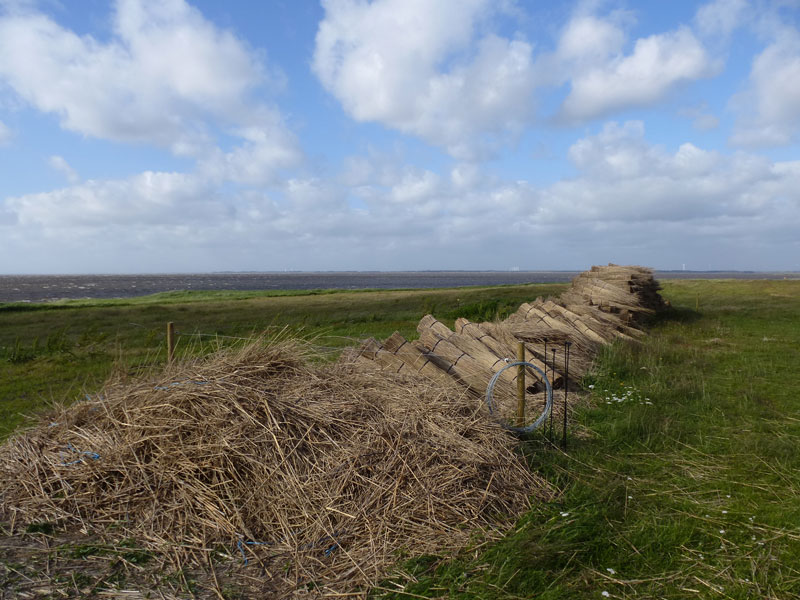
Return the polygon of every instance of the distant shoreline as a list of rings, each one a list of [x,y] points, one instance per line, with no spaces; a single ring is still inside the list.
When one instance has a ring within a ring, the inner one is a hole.
[[[130,298],[163,292],[189,290],[194,291],[257,291],[335,289],[348,290],[371,289],[422,289],[477,286],[518,285],[529,283],[568,283],[579,271],[431,271],[326,271],[304,272],[236,272],[152,274],[36,275],[0,275],[0,302],[50,302],[60,300]],[[800,279],[800,272],[712,271],[677,271],[655,271],[656,279]]]

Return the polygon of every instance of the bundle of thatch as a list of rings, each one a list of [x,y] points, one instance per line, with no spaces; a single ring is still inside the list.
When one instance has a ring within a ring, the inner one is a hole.
[[[659,286],[651,270],[643,267],[609,265],[592,269],[577,276],[569,289],[556,299],[538,299],[521,305],[517,311],[503,322],[475,324],[459,318],[453,332],[429,314],[422,318],[418,327],[420,339],[409,343],[397,333],[383,343],[371,339],[361,347],[359,360],[362,365],[376,365],[392,371],[419,375],[439,382],[445,376],[460,384],[476,397],[483,395],[492,376],[508,362],[516,359],[518,342],[524,342],[526,360],[545,372],[554,387],[563,387],[567,370],[567,352],[569,352],[569,379],[574,387],[588,371],[599,348],[618,339],[634,341],[644,334],[639,328],[642,318],[662,308],[664,304],[658,292]],[[515,374],[507,370],[497,393],[511,407]],[[541,373],[529,369],[525,378],[531,392],[541,391]],[[531,412],[537,411],[543,402],[529,402]]]
[[[584,304],[597,307],[606,312],[621,313],[626,320],[635,320],[642,315],[651,314],[662,308],[664,304],[659,292],[660,286],[653,276],[652,270],[643,267],[611,265],[601,267],[596,265],[589,271],[580,274],[573,280],[571,288],[560,299],[566,303]]]
[[[514,443],[471,402],[465,402],[462,388],[448,379],[431,385],[425,378],[361,371],[346,363],[312,368],[304,357],[306,349],[297,342],[257,344],[166,372],[160,381],[108,386],[102,396],[61,410],[50,422],[12,438],[0,447],[0,519],[17,524],[47,521],[91,533],[115,532],[157,551],[172,547],[187,554],[225,546],[239,562],[239,550],[255,561],[275,589],[286,591],[312,582],[321,591],[346,592],[382,579],[397,556],[462,548],[477,531],[491,538],[528,507],[530,496],[549,497],[547,485],[528,470]]]

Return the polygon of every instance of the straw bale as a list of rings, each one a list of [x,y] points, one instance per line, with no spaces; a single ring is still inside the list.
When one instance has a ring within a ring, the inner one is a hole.
[[[554,387],[564,387],[563,374],[567,371],[564,353],[565,342],[571,340],[557,336],[552,336],[552,330],[550,336],[537,336],[526,343],[526,348],[536,357],[547,364],[549,373],[554,371],[557,375],[551,382]],[[575,389],[582,377],[590,371],[594,357],[595,352],[572,344],[570,351],[569,374],[570,388]],[[543,340],[547,339],[546,346]],[[554,356],[552,350],[556,351]]]
[[[351,363],[358,368],[370,370],[377,366],[384,370],[396,373],[411,374],[420,374],[430,379],[449,382],[453,380],[446,372],[452,365],[432,361],[419,349],[410,345],[406,347],[407,341],[396,331],[390,338],[381,343],[373,338],[367,338],[356,352],[354,357],[349,353],[343,354],[342,361]]]
[[[507,345],[496,339],[487,331],[481,328],[480,324],[471,322],[463,317],[455,321],[456,332],[469,336],[483,344],[498,357],[511,359],[516,357],[513,347]]]
[[[497,359],[489,366],[484,362],[476,359],[462,346],[466,346],[462,335],[452,340],[439,336],[436,331],[443,333],[446,329],[453,338],[453,332],[444,326],[438,327],[430,320],[426,320],[425,325],[435,325],[422,328],[419,341],[428,351],[427,356],[439,355],[452,364],[447,372],[466,387],[470,393],[482,401],[490,381],[496,372],[506,365],[505,360]],[[507,369],[496,384],[494,395],[494,405],[498,413],[505,418],[513,414],[516,406],[516,374]],[[477,343],[470,339],[469,343]]]
[[[586,304],[581,304],[571,303],[568,308],[573,312],[582,316],[590,318],[600,323],[604,326],[615,330],[617,335],[623,339],[633,340],[644,336],[645,332],[640,329],[629,325],[623,322],[618,315],[602,311],[596,307]]]
[[[653,309],[640,305],[634,295],[608,283],[600,280],[590,280],[581,286],[576,288],[579,293],[589,300],[589,303],[603,307],[609,307],[619,309],[627,309],[632,312],[639,312],[652,313]]]
[[[365,367],[369,370],[371,366],[369,361],[373,361],[372,364],[377,364],[384,370],[394,373],[399,373],[404,369],[409,370],[403,360],[397,357],[392,353],[385,350],[382,344],[373,338],[368,338],[362,342],[357,354],[359,359],[368,359],[367,364],[362,360],[354,361],[355,366]]]
[[[542,349],[535,344],[524,342],[526,350],[526,359],[535,364],[540,368],[547,373],[553,387],[561,387],[563,384],[563,376],[558,368],[554,370],[551,362],[551,357],[546,357],[546,362]],[[482,322],[479,327],[489,332],[495,338],[508,345],[516,344],[519,340],[512,331],[511,325],[506,322],[500,323]]]
[[[598,344],[604,344],[605,340],[594,335],[588,336],[574,322],[567,318],[563,313],[553,309],[556,305],[550,301],[546,302],[538,301],[533,304],[523,304],[518,312],[523,318],[522,320],[516,319],[511,322],[511,329],[518,338],[529,340],[537,340],[545,338],[562,341],[567,340],[588,350],[594,349]],[[552,315],[548,309],[553,310]]]
[[[578,314],[570,310],[551,301],[547,301],[542,308],[547,311],[551,316],[558,315],[571,324],[576,329],[589,339],[601,344],[605,344],[614,340],[616,332],[608,330],[597,321],[591,318],[583,318]]]
[[[456,374],[472,391],[479,395],[485,392],[487,386],[494,372],[476,360],[466,352],[445,339],[436,335],[432,329],[426,329],[421,332],[419,341],[427,350],[431,354],[440,356],[451,363],[448,373]]]
[[[283,595],[314,585],[318,594],[345,594],[383,579],[398,554],[442,553],[462,548],[477,531],[490,538],[498,535],[529,507],[530,497],[549,499],[552,493],[542,479],[531,473],[515,449],[515,440],[503,432],[457,384],[430,383],[423,378],[354,370],[352,362],[312,367],[301,344],[290,342],[257,344],[168,370],[159,380],[107,386],[102,395],[60,410],[34,429],[15,435],[0,447],[0,520],[13,516],[19,524],[47,521],[90,532],[116,531],[155,551],[176,551],[189,557],[222,544],[238,562],[237,540],[261,575]],[[394,354],[372,344],[373,355]]]
[[[647,282],[653,279],[653,273],[651,269],[645,267],[632,265],[621,266],[610,263],[606,266],[592,266],[588,273],[599,276],[606,280],[610,281],[614,280],[627,281]]]
[[[507,335],[513,340],[524,339],[526,350],[534,357],[547,365],[546,371],[554,388],[563,387],[564,383],[563,375],[567,369],[564,358],[564,342],[573,341],[559,330],[554,330],[545,325],[535,326],[529,323],[492,324],[482,323],[497,337]],[[595,352],[594,348],[578,345],[573,345],[570,355],[569,373],[570,377],[570,388],[575,390],[581,378],[590,370]],[[555,365],[552,352],[556,348]],[[526,335],[521,335],[519,329],[523,329]]]
[[[471,337],[454,332],[430,315],[426,315],[419,323],[417,330],[421,332],[425,329],[429,329],[434,332],[437,336],[450,342],[467,352],[475,359],[491,369],[498,363],[504,363],[504,357],[498,355],[491,351],[488,347]]]
[[[416,372],[423,376],[436,381],[452,381],[452,378],[446,373],[452,366],[449,362],[443,370],[441,362],[432,361],[430,356],[409,342],[398,332],[394,332],[391,336],[384,341],[384,349],[393,354]]]
[[[435,332],[461,350],[466,352],[479,363],[491,370],[493,377],[497,372],[503,371],[494,387],[493,404],[495,415],[502,420],[511,422],[515,419],[517,407],[517,380],[520,372],[517,368],[509,369],[504,368],[510,363],[516,360],[516,348],[509,348],[493,338],[486,332],[482,332],[477,324],[471,324],[465,319],[457,320],[456,325],[460,332],[454,332],[433,318],[427,318],[420,323],[420,327],[426,326],[430,330]],[[544,394],[539,403],[535,396],[536,392],[543,391],[542,376],[531,368],[525,369],[528,395],[526,410],[530,414],[538,414],[544,406],[545,400]],[[483,387],[480,391],[484,395],[489,383],[480,381]],[[541,364],[531,355],[527,357],[539,366]],[[476,339],[470,332],[481,337]]]
[[[497,354],[484,344],[471,336],[454,332],[429,314],[420,321],[417,329],[421,332],[427,329],[431,330],[435,335],[449,342],[468,354],[475,360],[494,372],[500,371],[508,362],[509,357],[514,358],[514,352],[510,355],[507,353]],[[515,384],[516,376],[509,371],[504,371],[501,378]]]
[[[414,340],[410,344],[421,353],[433,364],[443,371],[449,376],[458,381],[465,387],[468,387],[466,382],[462,381],[455,372],[453,368],[453,363],[441,356],[435,353],[429,351],[427,347],[419,340]]]
[[[510,325],[511,331],[517,338],[532,342],[541,342],[546,339],[558,343],[571,342],[576,349],[580,349],[587,353],[594,353],[601,344],[592,339],[587,338],[582,332],[565,319],[552,316],[543,310],[532,306],[528,312],[529,318],[524,321],[517,321]]]
[[[378,352],[378,351],[382,349],[382,344],[372,337],[370,337],[363,341],[359,349],[359,355],[369,359],[374,360]]]
[[[507,364],[505,359],[498,358],[484,346],[475,340],[466,336],[456,334],[433,318],[423,319],[418,328],[421,332],[419,341],[429,349],[431,354],[439,354],[453,362],[449,373],[458,377],[476,397],[483,398],[492,377]],[[505,419],[513,415],[516,409],[516,383],[517,373],[513,370],[504,370],[495,386],[493,395],[495,411]],[[476,359],[473,352],[479,355],[480,359]]]
[[[659,292],[660,286],[653,276],[652,270],[643,267],[610,265],[605,267],[595,266],[590,271],[579,274],[573,281],[571,290],[566,295],[562,295],[562,300],[568,302],[580,302],[580,296],[584,298],[583,302],[600,306],[606,310],[616,311],[627,310],[635,317],[662,309],[664,304]]]
[[[530,303],[523,302],[518,309],[505,320],[506,323],[514,323],[524,321],[528,318],[528,313],[535,307],[543,305],[543,299],[539,297]]]
[[[482,343],[496,355],[504,357],[504,362],[517,360],[516,348],[495,338],[480,324],[471,322],[464,318],[460,318],[455,321],[456,328],[459,333],[470,337]],[[526,349],[526,361],[537,366],[544,371],[545,364],[533,357],[531,352]],[[532,369],[526,368],[526,376],[532,381],[541,381],[542,378],[540,374]],[[508,333],[514,341],[512,343],[516,345],[517,341],[509,331]],[[513,380],[516,381],[516,375]]]

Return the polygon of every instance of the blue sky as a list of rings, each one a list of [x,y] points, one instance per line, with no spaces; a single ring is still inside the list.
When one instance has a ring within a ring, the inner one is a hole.
[[[796,0],[681,2],[540,2],[472,0],[353,0],[246,2],[0,0],[0,273],[201,272],[223,270],[583,269],[608,262],[641,264],[663,269],[800,270],[800,3]]]

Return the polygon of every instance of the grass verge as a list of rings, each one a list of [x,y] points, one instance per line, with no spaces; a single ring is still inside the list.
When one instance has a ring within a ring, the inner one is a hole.
[[[552,448],[539,436],[524,445],[534,468],[562,489],[558,502],[536,506],[501,543],[451,560],[432,557],[406,564],[405,575],[386,583],[377,595],[393,598],[445,597],[454,598],[795,598],[800,596],[800,452],[800,370],[800,282],[677,281],[664,283],[664,293],[674,307],[652,325],[651,333],[640,347],[620,345],[609,348],[598,360],[596,370],[586,384],[592,386],[590,398],[575,411],[567,454]]]
[[[602,355],[587,386],[592,385],[590,397],[574,411],[567,454],[553,448],[539,436],[523,444],[534,468],[562,490],[556,502],[536,506],[500,544],[478,547],[457,557],[428,556],[406,563],[396,577],[383,583],[372,595],[390,598],[792,598],[800,596],[800,454],[800,406],[797,399],[800,388],[800,281],[702,281],[665,281],[664,295],[674,307],[651,326],[651,333],[640,347],[614,346]],[[163,360],[163,323],[169,320],[225,335],[241,335],[270,326],[287,325],[325,334],[332,347],[337,336],[351,340],[364,334],[384,337],[396,329],[410,336],[420,315],[428,311],[451,321],[465,304],[464,316],[478,320],[536,296],[559,292],[564,286],[513,286],[490,289],[422,291],[277,298],[253,298],[208,302],[79,307],[50,311],[0,311],[4,348],[12,348],[15,334],[25,341],[17,347],[32,349],[31,334],[40,338],[35,356],[18,362],[0,359],[0,369],[12,368],[20,392],[39,399],[24,404],[26,411],[40,405],[43,379],[56,398],[102,378],[115,363],[134,369],[138,360]],[[89,549],[74,543],[61,553],[74,562],[90,557],[98,564],[115,564],[113,573],[138,573],[119,543]],[[179,567],[158,564],[177,592],[191,589],[193,579]],[[42,574],[45,563],[34,573],[28,563],[7,563],[7,583]],[[88,356],[94,336],[107,336],[96,343],[97,362]],[[80,361],[107,365],[95,373]],[[75,582],[75,594],[97,584]],[[28,534],[41,537],[46,550],[46,531]],[[112,576],[98,570],[97,580]],[[52,382],[62,372],[60,388]],[[10,387],[2,387],[4,404]],[[137,318],[139,326],[122,325]],[[4,370],[1,385],[9,386]]]
[[[558,295],[566,286],[560,283],[423,290],[355,291],[324,290],[272,292],[171,292],[124,300],[71,301],[43,304],[19,303],[0,305],[0,441],[24,422],[24,417],[51,403],[68,401],[96,391],[112,372],[119,376],[132,375],[165,362],[165,323],[174,321],[178,334],[177,357],[204,353],[243,338],[286,328],[299,335],[316,337],[316,343],[330,349],[332,357],[344,346],[357,344],[359,339],[372,336],[384,339],[396,330],[408,337],[416,337],[416,324],[425,313],[433,313],[450,325],[458,316],[481,322],[510,314],[523,302],[539,296]]]

